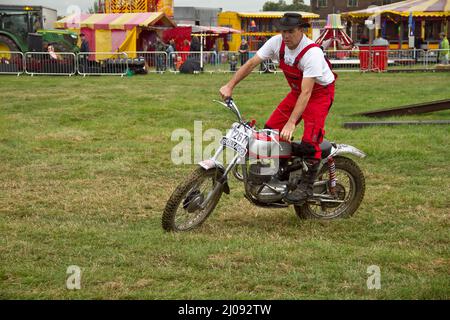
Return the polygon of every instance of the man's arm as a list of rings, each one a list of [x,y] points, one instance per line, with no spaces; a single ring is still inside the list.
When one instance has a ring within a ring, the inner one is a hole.
[[[292,137],[296,127],[298,121],[306,108],[312,93],[315,82],[315,78],[303,78],[302,84],[301,93],[296,103],[296,105],[288,121],[284,127],[281,133],[281,138],[286,141],[290,141]]]
[[[241,81],[249,75],[255,67],[259,65],[263,60],[257,55],[256,55],[250,59],[240,68],[229,82],[224,86],[220,89],[220,93],[223,99],[229,98],[232,97],[232,92],[235,86]]]

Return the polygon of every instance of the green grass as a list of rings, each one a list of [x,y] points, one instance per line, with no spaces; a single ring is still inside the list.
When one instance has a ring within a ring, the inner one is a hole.
[[[370,110],[450,98],[450,75],[442,73],[410,74],[355,74],[340,74],[335,103],[327,121],[327,139],[353,145],[365,151],[369,157],[358,162],[366,174],[366,196],[358,212],[351,219],[323,222],[298,220],[292,209],[274,210],[256,208],[243,199],[243,187],[232,179],[232,195],[223,197],[217,209],[201,228],[191,233],[169,234],[162,231],[160,220],[165,203],[176,185],[192,170],[194,166],[174,166],[170,158],[171,149],[179,142],[170,141],[173,129],[185,128],[192,132],[194,120],[203,121],[203,129],[216,128],[224,132],[234,119],[230,112],[211,102],[230,75],[156,75],[126,78],[0,77],[0,297],[4,299],[129,299],[318,299],[450,299],[450,291],[448,165],[450,156],[448,139],[450,131],[448,126],[373,127],[355,131],[343,129],[343,122],[365,119],[351,114]],[[253,75],[235,91],[235,98],[246,118],[255,118],[261,126],[288,89],[282,75]],[[66,289],[66,268],[76,264],[82,268],[82,290],[70,291]],[[371,264],[381,267],[381,290],[368,290],[366,270]],[[432,114],[391,119],[450,119],[450,110]]]

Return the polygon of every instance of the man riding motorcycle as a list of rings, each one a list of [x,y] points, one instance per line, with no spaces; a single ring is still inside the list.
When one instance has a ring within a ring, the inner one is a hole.
[[[301,15],[296,13],[286,13],[280,20],[278,24],[281,35],[275,36],[268,40],[252,59],[248,60],[246,64],[242,66],[230,81],[219,90],[223,99],[230,98],[236,85],[250,74],[254,68],[269,59],[278,60],[286,78],[291,88],[290,92],[274,111],[264,127],[271,129],[278,130],[282,139],[290,141],[297,126],[303,118],[304,124],[304,130],[300,147],[295,151],[297,156],[301,156],[305,159],[308,169],[305,176],[300,182],[297,188],[289,193],[285,198],[286,202],[298,204],[313,196],[313,185],[320,166],[321,150],[319,146],[323,142],[325,121],[334,99],[336,75],[332,72],[330,64],[324,55],[320,47],[316,44],[303,33],[303,28],[311,26],[304,22]]]

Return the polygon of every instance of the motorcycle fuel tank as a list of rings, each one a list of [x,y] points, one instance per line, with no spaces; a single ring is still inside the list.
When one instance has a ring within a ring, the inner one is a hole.
[[[249,156],[253,158],[260,159],[290,158],[292,151],[291,144],[283,141],[279,141],[279,135],[274,133],[271,131],[262,130],[254,133],[250,138],[249,143]]]

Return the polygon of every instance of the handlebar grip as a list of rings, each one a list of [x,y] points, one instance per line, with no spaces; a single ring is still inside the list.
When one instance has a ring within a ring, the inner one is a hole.
[[[231,105],[232,101],[233,103],[233,99],[234,98],[230,97],[225,99],[225,103],[228,105]]]

